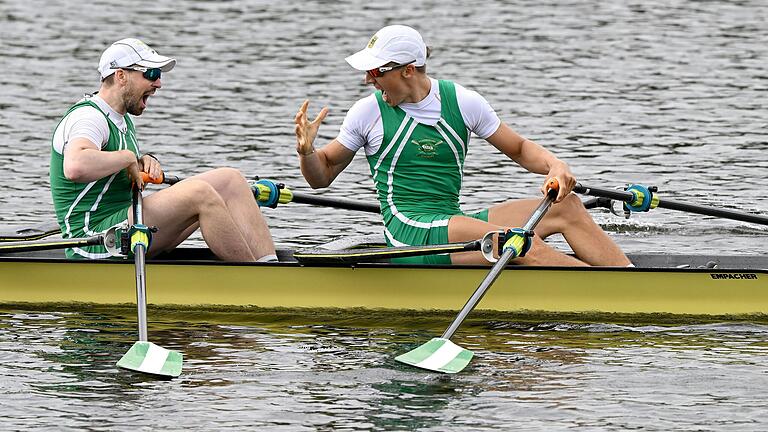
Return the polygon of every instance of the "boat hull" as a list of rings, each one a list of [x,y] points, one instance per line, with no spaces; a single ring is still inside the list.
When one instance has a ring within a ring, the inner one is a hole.
[[[194,261],[162,261],[147,262],[147,297],[150,305],[193,307],[340,308],[438,310],[459,310],[489,270],[483,267],[441,267],[396,265],[381,263],[329,266],[318,265],[306,266],[294,262],[255,264]],[[480,303],[477,309],[507,312],[539,311],[553,313],[665,314],[735,316],[768,314],[768,273],[764,270],[644,268],[558,268],[510,267],[504,271]],[[2,258],[0,264],[0,303],[89,303],[115,305],[135,302],[134,268],[129,261],[71,261],[56,259]]]

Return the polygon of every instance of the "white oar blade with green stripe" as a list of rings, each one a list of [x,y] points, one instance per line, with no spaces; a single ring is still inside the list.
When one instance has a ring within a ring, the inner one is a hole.
[[[463,348],[444,338],[434,338],[426,343],[410,351],[395,358],[396,361],[420,368],[445,373],[455,373],[459,372],[465,368],[471,360],[473,356],[473,352]]]
[[[177,377],[181,374],[183,358],[182,354],[179,352],[163,348],[150,342],[137,341],[122,358],[118,361],[117,366],[122,368],[155,375],[170,377]]]

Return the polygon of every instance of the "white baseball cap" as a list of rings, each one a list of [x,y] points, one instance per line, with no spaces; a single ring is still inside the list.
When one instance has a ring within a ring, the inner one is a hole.
[[[160,68],[163,72],[167,72],[173,69],[176,63],[175,59],[160,55],[153,49],[140,40],[133,38],[127,38],[115,42],[103,52],[99,64],[98,70],[101,76],[102,80],[114,73],[116,69],[133,65],[137,65],[149,68]]]
[[[392,25],[380,29],[370,40],[364,49],[344,59],[354,68],[361,71],[371,70],[391,62],[402,64],[414,63],[417,67],[424,66],[426,62],[426,46],[420,34],[413,28],[402,25]]]

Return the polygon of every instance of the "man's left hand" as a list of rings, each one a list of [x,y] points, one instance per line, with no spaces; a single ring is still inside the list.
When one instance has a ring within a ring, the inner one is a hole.
[[[559,187],[559,191],[555,203],[562,201],[574,188],[576,184],[576,179],[569,167],[565,162],[560,161],[551,167],[546,177],[541,189],[543,194],[546,194],[546,189],[549,178],[554,178],[558,181]]]
[[[163,172],[159,162],[153,157],[145,154],[140,158],[141,166],[142,164],[141,170],[149,175],[153,179],[163,179]]]

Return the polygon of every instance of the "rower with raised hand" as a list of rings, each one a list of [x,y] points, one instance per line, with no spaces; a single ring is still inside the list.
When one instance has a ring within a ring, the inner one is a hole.
[[[554,205],[538,226],[531,250],[527,255],[514,259],[518,264],[575,266],[584,265],[627,266],[630,262],[621,250],[593,220],[577,196],[571,193],[577,181],[567,164],[536,143],[521,136],[500,120],[486,100],[478,94],[450,81],[433,79],[425,73],[429,50],[416,30],[408,26],[394,25],[382,28],[370,39],[365,48],[345,60],[354,68],[365,73],[365,83],[373,85],[377,91],[354,104],[347,114],[337,138],[318,150],[313,145],[320,125],[329,111],[324,107],[312,122],[307,117],[308,101],[304,102],[295,116],[295,131],[302,174],[312,188],[327,187],[349,165],[358,149],[364,148],[381,204],[385,236],[390,246],[437,244],[468,241],[480,238],[487,232],[521,225],[537,204],[537,199],[507,201],[475,213],[463,213],[458,204],[470,134],[477,134],[528,171],[545,175],[542,193],[548,180],[554,178],[561,186]],[[407,258],[408,262],[445,263],[486,263],[480,252],[465,252],[457,254]],[[548,246],[542,239],[561,232],[574,251],[576,258]]]
[[[126,38],[111,44],[102,54],[98,68],[101,80],[99,91],[86,97],[70,107],[55,129],[52,141],[50,176],[52,195],[58,221],[64,238],[88,237],[118,225],[131,223],[131,186],[143,187],[141,171],[159,179],[163,174],[160,164],[155,157],[147,153],[141,155],[132,117],[143,114],[149,99],[161,86],[161,74],[173,70],[176,59],[163,56],[138,39]],[[173,186],[147,196],[144,201],[144,225],[158,227],[147,252],[148,257],[173,249],[199,228],[210,249],[221,259],[231,261],[261,261],[276,260],[274,245],[267,225],[243,175],[233,168],[218,168],[189,178]],[[66,249],[69,258],[106,258],[111,256],[104,247],[99,245]]]

